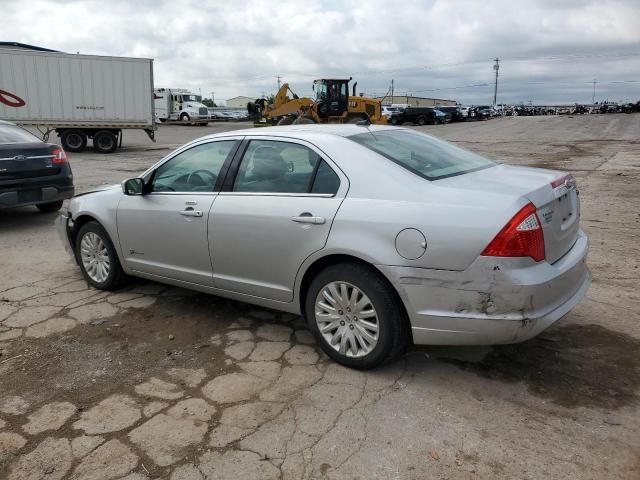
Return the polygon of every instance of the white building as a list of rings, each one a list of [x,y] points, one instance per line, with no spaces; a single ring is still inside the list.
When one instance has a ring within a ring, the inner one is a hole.
[[[255,101],[255,98],[244,96],[238,96],[226,100],[226,108],[246,108],[248,102],[252,102]]]

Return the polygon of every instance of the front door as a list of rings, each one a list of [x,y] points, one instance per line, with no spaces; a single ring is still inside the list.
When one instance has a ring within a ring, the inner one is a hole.
[[[148,194],[135,196],[124,196],[118,206],[117,222],[121,248],[127,267],[138,272],[206,286],[213,286],[211,259],[208,246],[207,223],[211,208],[217,196],[218,177],[224,164],[234,153],[239,140],[224,140],[202,143],[184,149],[157,168],[151,179]]]
[[[308,256],[324,247],[332,222],[347,189],[347,179],[337,174],[327,161],[312,146],[292,141],[279,141],[264,139],[256,139],[250,141],[240,162],[231,191],[222,191],[213,205],[209,219],[209,234],[214,270],[214,283],[217,288],[280,301],[292,301],[296,275],[302,263]]]

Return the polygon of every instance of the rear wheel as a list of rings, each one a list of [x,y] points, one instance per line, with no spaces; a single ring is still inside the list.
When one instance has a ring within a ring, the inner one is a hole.
[[[117,136],[113,132],[106,130],[101,130],[96,133],[93,137],[93,146],[95,151],[99,153],[111,153],[115,151],[117,147]]]
[[[426,123],[426,118],[424,116],[420,116],[419,118],[418,116],[416,123],[420,126],[424,126]]]
[[[36,205],[36,206],[40,212],[45,213],[49,213],[59,211],[63,204],[63,201],[58,201],[54,202],[41,204]]]
[[[409,339],[406,318],[403,306],[390,286],[379,273],[369,267],[354,263],[343,263],[330,266],[318,274],[311,283],[307,292],[305,304],[305,311],[308,324],[324,351],[337,362],[352,368],[363,369],[373,368],[398,356],[405,348]]]
[[[126,277],[122,269],[113,244],[104,228],[97,221],[89,221],[81,227],[77,235],[75,245],[76,256],[83,275],[89,284],[101,290],[114,290],[120,287],[124,282]]]
[[[347,121],[346,123],[351,124],[356,124],[362,121],[365,121],[369,118],[367,117],[356,116],[354,117],[350,117]]]
[[[87,136],[82,130],[74,129],[66,130],[61,134],[61,142],[63,147],[66,151],[75,152],[80,152],[86,148],[87,142]]]

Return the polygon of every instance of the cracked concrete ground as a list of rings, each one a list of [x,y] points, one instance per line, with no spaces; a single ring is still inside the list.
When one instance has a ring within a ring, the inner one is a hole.
[[[638,290],[640,247],[640,148],[640,114],[573,117],[528,117],[420,128],[509,163],[570,170],[577,178],[582,202],[582,226],[590,234],[593,285],[583,303],[544,335],[520,345],[484,348],[415,347],[395,363],[370,372],[350,371],[328,360],[298,317],[140,280],[113,294],[88,288],[77,269],[65,255],[52,228],[53,217],[30,208],[0,211],[0,240],[3,256],[0,279],[0,479],[225,479],[248,478],[282,479],[349,478],[533,479],[640,478],[640,417],[637,406],[640,381],[640,294]],[[141,136],[126,136],[124,150],[116,155],[70,154],[78,191],[136,175],[175,146],[204,134],[241,126],[228,124],[206,127],[161,127],[154,148]]]

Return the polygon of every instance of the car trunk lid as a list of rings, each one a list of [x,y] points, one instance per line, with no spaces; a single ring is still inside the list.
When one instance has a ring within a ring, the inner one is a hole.
[[[546,261],[553,263],[562,257],[573,245],[578,237],[580,209],[577,187],[574,178],[556,171],[518,166],[498,165],[494,167],[436,181],[436,185],[523,198],[535,206],[543,229]]]
[[[54,164],[52,149],[54,146],[44,143],[40,144],[12,144],[0,146],[0,179],[5,181],[18,179],[52,175],[59,173],[60,169],[59,165]]]

